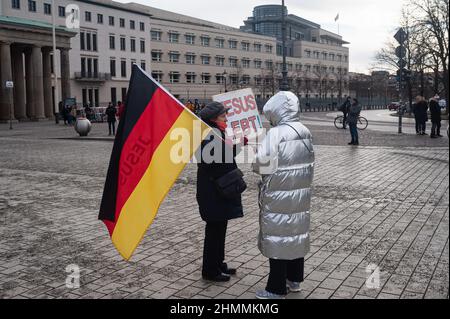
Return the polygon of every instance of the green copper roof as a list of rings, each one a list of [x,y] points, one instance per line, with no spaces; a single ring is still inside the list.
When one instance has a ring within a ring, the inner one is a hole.
[[[53,24],[40,21],[33,20],[20,18],[16,17],[6,16],[0,16],[0,23],[4,23],[29,27],[36,28],[48,29],[52,30],[52,25]],[[73,29],[69,29],[61,26],[56,26],[56,30],[59,31],[70,32],[77,33]]]

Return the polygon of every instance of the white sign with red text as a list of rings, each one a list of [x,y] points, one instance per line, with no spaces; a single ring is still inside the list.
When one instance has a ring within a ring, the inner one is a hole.
[[[243,133],[246,137],[253,138],[261,134],[263,128],[261,119],[258,110],[256,101],[252,91],[249,87],[248,89],[237,90],[213,96],[212,98],[214,101],[222,103],[224,107],[228,109],[227,116],[228,123],[227,134],[235,138]]]

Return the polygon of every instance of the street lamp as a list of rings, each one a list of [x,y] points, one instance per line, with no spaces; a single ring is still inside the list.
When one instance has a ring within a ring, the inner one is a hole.
[[[282,8],[281,6],[282,14],[282,52],[283,56],[282,71],[282,82],[280,88],[281,91],[289,91],[289,85],[287,77],[287,73],[286,56],[286,32],[285,13],[285,9],[284,0],[282,0]]]
[[[225,91],[225,93],[228,92],[227,89],[227,76],[228,74],[225,69],[223,73],[222,73],[224,81]]]
[[[370,90],[371,92],[371,87],[368,87],[368,105],[370,106],[371,99]]]

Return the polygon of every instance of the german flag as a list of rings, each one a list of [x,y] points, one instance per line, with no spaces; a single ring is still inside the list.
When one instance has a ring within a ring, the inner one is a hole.
[[[122,257],[128,261],[155,217],[161,203],[186,164],[186,161],[177,162],[171,159],[171,150],[179,141],[172,139],[170,135],[175,128],[182,128],[188,131],[191,138],[189,150],[189,160],[202,141],[199,137],[197,142],[193,137],[194,133],[194,122],[199,119],[138,66],[133,65],[125,109],[123,116],[118,126],[107,174],[99,215],[99,219],[103,221],[107,227],[113,243]],[[201,138],[211,129],[201,121]]]

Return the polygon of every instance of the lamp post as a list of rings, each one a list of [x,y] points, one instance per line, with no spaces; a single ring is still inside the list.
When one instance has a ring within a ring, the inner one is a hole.
[[[286,32],[285,13],[285,9],[284,0],[282,0],[282,8],[281,6],[282,14],[282,52],[283,56],[282,71],[282,82],[280,88],[281,91],[290,91],[287,75],[286,54]]]
[[[222,74],[224,79],[225,93],[229,92],[227,90],[227,75],[228,75],[225,69],[224,72]]]
[[[53,64],[54,86],[54,108],[55,124],[59,123],[58,115],[59,117],[59,100],[58,83],[56,65],[56,27],[55,23],[56,23],[55,19],[56,11],[54,3],[54,0],[52,0],[51,4],[52,12],[52,31],[53,53]],[[64,103],[63,106],[64,108]]]

